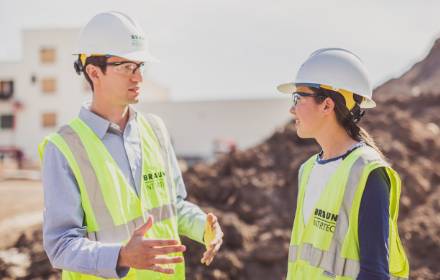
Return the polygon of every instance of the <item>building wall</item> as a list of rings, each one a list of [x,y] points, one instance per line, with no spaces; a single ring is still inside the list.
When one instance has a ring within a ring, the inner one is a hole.
[[[288,112],[290,104],[288,99],[280,98],[272,99],[240,100],[185,102],[144,103],[137,106],[138,110],[144,113],[151,113],[156,114],[163,119],[170,133],[177,154],[184,156],[196,156],[209,157],[213,154],[214,146],[215,139],[234,139],[239,149],[246,149],[261,142],[272,134],[274,130],[286,124],[290,117]]]

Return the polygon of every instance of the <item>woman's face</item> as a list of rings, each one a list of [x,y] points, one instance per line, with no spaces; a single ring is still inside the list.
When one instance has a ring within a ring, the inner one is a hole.
[[[290,112],[294,118],[298,136],[301,138],[314,138],[323,126],[323,117],[322,110],[323,104],[318,103],[313,96],[300,96],[296,106],[294,105],[290,108]],[[314,92],[308,87],[298,87],[297,92],[314,94]]]

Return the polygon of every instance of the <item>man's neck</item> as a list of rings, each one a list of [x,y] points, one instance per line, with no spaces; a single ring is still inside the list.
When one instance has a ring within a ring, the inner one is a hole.
[[[129,105],[121,106],[117,106],[106,104],[93,100],[90,107],[90,111],[102,117],[111,122],[117,124],[120,128],[123,132],[129,118]]]

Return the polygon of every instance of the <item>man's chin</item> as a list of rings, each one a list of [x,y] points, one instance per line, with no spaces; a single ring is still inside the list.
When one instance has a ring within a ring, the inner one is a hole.
[[[130,104],[135,104],[139,103],[139,98],[137,97],[135,98],[129,99],[127,103]]]

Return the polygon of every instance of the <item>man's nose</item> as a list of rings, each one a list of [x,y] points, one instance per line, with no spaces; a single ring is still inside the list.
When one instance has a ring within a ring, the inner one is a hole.
[[[142,82],[143,80],[143,75],[142,71],[139,70],[141,69],[137,69],[133,75],[132,76],[132,80],[136,82]]]

